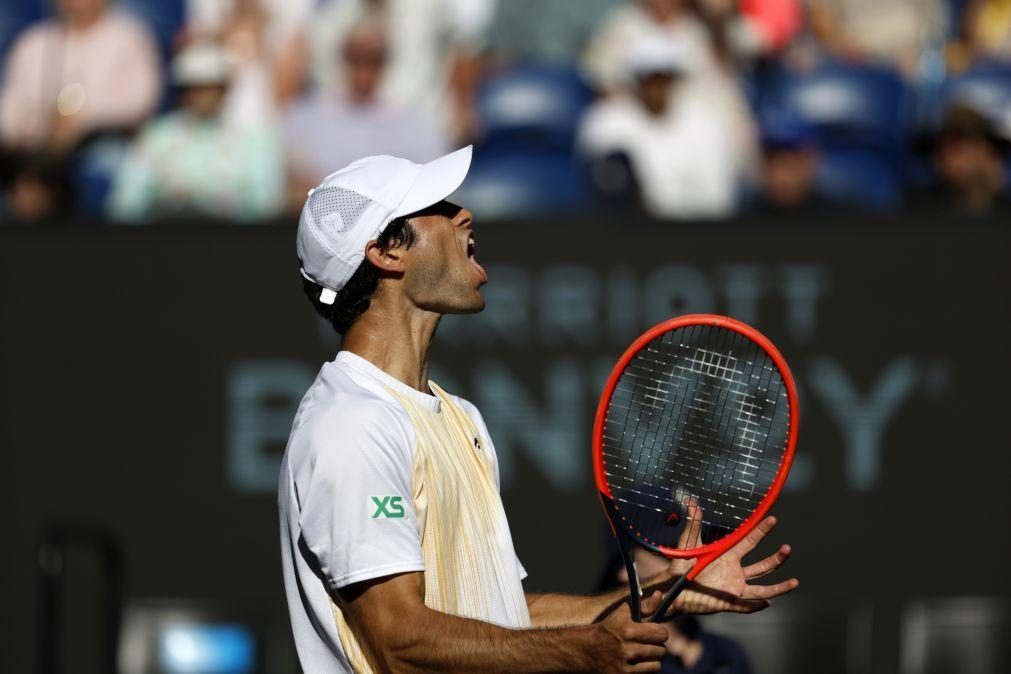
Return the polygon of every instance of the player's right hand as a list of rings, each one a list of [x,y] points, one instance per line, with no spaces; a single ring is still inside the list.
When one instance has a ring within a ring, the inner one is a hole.
[[[670,637],[667,629],[662,625],[654,623],[638,623],[632,619],[628,605],[625,604],[612,612],[604,621],[597,623],[599,634],[596,643],[596,649],[592,656],[595,665],[592,671],[609,673],[621,673],[658,672],[661,667],[660,661],[667,654],[663,644]],[[662,596],[658,590],[642,601],[643,615],[651,615],[659,606]]]

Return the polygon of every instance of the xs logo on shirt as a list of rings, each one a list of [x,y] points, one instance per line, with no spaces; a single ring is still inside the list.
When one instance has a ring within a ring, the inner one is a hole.
[[[373,519],[381,517],[395,519],[404,517],[404,509],[402,503],[402,497],[398,496],[370,496],[371,500],[376,507],[376,509],[372,516]]]

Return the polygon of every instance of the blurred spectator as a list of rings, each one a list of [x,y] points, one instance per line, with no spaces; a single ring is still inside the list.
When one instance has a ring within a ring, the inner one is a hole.
[[[670,636],[665,645],[669,656],[661,664],[660,674],[750,674],[752,670],[746,654],[740,645],[728,637],[703,630],[698,618],[688,613],[676,616],[666,624]]]
[[[925,205],[933,210],[940,206],[954,209],[967,214],[980,215],[1008,205],[1008,171],[1007,167],[1009,143],[1008,136],[982,114],[969,106],[957,104],[948,111],[936,139],[933,150],[933,161],[938,181],[933,193],[926,195]]]
[[[921,69],[925,56],[942,48],[948,33],[946,0],[810,0],[810,18],[812,30],[824,49],[837,58],[859,62],[879,62],[894,67],[910,79],[916,79],[922,74]]]
[[[962,28],[970,56],[1011,60],[1011,0],[970,0],[963,17]]]
[[[739,644],[729,638],[703,630],[697,617],[690,615],[679,615],[665,625],[670,636],[664,645],[669,655],[661,662],[660,674],[748,674],[752,671],[746,654]],[[633,556],[640,581],[644,582],[664,571],[670,562],[665,558],[635,546]],[[626,570],[617,554],[611,554],[599,591],[606,591],[618,586],[626,586],[628,581]]]
[[[596,27],[601,14],[624,2],[624,0],[590,0],[545,2],[541,0],[506,0],[498,3],[488,35],[489,48],[495,55],[514,62],[543,64],[570,65],[576,62]]]
[[[606,15],[584,54],[583,66],[588,76],[600,89],[614,90],[620,75],[618,56],[628,48],[632,41],[653,33],[660,33],[682,43],[698,66],[698,76],[718,77],[721,69],[732,68],[736,62],[782,50],[798,33],[803,25],[803,11],[799,0],[626,0],[625,4]]]
[[[755,59],[777,55],[798,35],[804,25],[801,0],[694,0],[691,6],[707,30],[716,61],[725,68],[736,69],[745,65],[750,66]]]
[[[382,24],[388,39],[387,64],[378,91],[380,99],[416,109],[443,123],[447,131],[458,138],[473,134],[473,97],[479,70],[478,56],[484,47],[486,29],[494,10],[494,0],[329,0],[313,20],[312,51],[312,69],[319,87],[330,92],[343,90],[345,71],[333,60],[333,55],[345,42],[352,28],[365,20],[375,20]]]
[[[187,0],[188,21],[186,32],[189,40],[214,40],[222,44],[233,65],[233,74],[223,113],[228,120],[240,123],[261,123],[275,119],[278,112],[296,97],[305,85],[308,65],[307,29],[314,0]]]
[[[301,205],[308,189],[316,185],[327,175],[353,161],[368,155],[389,154],[420,162],[426,162],[447,152],[448,144],[441,131],[418,106],[398,104],[380,99],[380,89],[388,59],[388,44],[382,23],[374,20],[367,20],[352,27],[339,51],[338,61],[343,65],[344,93],[321,92],[292,106],[284,119],[283,126],[289,175],[289,199],[293,205]]]
[[[826,204],[816,195],[815,186],[819,161],[813,131],[803,120],[786,115],[766,120],[762,128],[762,163],[757,204],[759,210],[774,213],[804,213],[823,208]]]
[[[749,44],[756,53],[769,54],[781,51],[799,34],[804,26],[804,11],[800,0],[740,0],[738,10],[741,17],[741,26],[735,30],[741,34],[737,41]],[[718,0],[727,5],[732,5],[734,0]],[[710,4],[712,0],[705,0]]]
[[[740,157],[740,164],[750,168],[756,161],[756,136],[750,108],[741,88],[733,62],[727,55],[718,56],[713,42],[724,40],[719,28],[709,29],[694,9],[691,0],[628,0],[623,4],[606,14],[583,55],[582,68],[591,83],[606,94],[638,87],[627,67],[629,54],[641,43],[670,43],[678,50],[683,64],[683,89],[691,92],[690,97],[704,101],[710,115],[717,119],[723,133]],[[732,12],[721,4],[732,7],[732,0],[703,0],[702,4],[712,14]]]
[[[215,217],[250,220],[268,217],[279,211],[283,196],[282,158],[277,136],[270,127],[232,124],[222,119],[221,113],[230,75],[230,66],[222,49],[213,43],[196,43],[184,49],[172,62],[172,81],[179,89],[180,109],[160,117],[145,127],[117,175],[109,205],[110,216],[119,220],[139,221],[180,214],[199,214]]]
[[[70,188],[64,165],[46,153],[8,152],[3,158],[2,164],[3,206],[3,221],[17,223],[28,223],[57,218],[66,214],[72,201]]]
[[[669,40],[653,38],[636,42],[624,60],[634,84],[632,95],[617,95],[593,105],[582,121],[577,142],[581,152],[592,160],[610,158],[619,153],[627,155],[646,209],[656,216],[680,218],[700,217],[707,218],[728,216],[736,206],[739,182],[745,171],[744,158],[735,146],[719,110],[705,92],[695,87],[688,76],[689,60],[678,44]]]
[[[16,41],[7,61],[0,102],[0,136],[7,146],[25,149],[47,149],[57,152],[68,150],[90,133],[134,127],[153,111],[160,95],[160,68],[155,44],[147,29],[134,20],[108,9],[105,0],[57,0],[58,17],[44,21],[30,28]]]
[[[582,67],[589,81],[597,88],[606,92],[619,92],[627,83],[627,55],[636,43],[643,40],[658,42],[665,39],[677,45],[685,60],[691,63],[696,76],[707,77],[714,68],[715,59],[710,38],[704,25],[692,10],[688,0],[629,0],[605,15],[599,26],[592,36],[582,59]]]

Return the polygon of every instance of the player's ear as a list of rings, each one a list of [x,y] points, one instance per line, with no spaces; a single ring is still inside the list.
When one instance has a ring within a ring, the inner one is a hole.
[[[375,240],[368,242],[365,252],[366,258],[370,263],[384,272],[397,273],[402,273],[405,271],[403,254],[406,247],[400,246],[384,251],[381,248]]]

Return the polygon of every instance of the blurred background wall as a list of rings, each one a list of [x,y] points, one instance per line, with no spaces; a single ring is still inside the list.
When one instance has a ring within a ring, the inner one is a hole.
[[[316,372],[341,346],[303,298],[294,253],[294,228],[307,188],[358,156],[388,152],[423,162],[466,142],[476,145],[471,175],[454,199],[476,213],[478,256],[490,272],[485,313],[444,319],[433,358],[433,379],[481,407],[501,457],[504,499],[531,590],[590,592],[597,587],[611,547],[589,475],[589,429],[602,381],[624,347],[645,328],[676,313],[719,311],[754,324],[778,345],[795,369],[801,391],[802,437],[774,539],[793,543],[801,590],[760,615],[710,617],[703,627],[738,639],[758,672],[999,672],[1011,670],[1006,636],[1011,616],[1007,439],[1009,312],[1008,148],[1011,135],[1011,12],[998,0],[614,0],[531,2],[524,0],[167,0],[8,0],[0,9],[0,440],[5,461],[0,670],[15,672],[297,672],[280,578],[274,481],[294,409]]]

